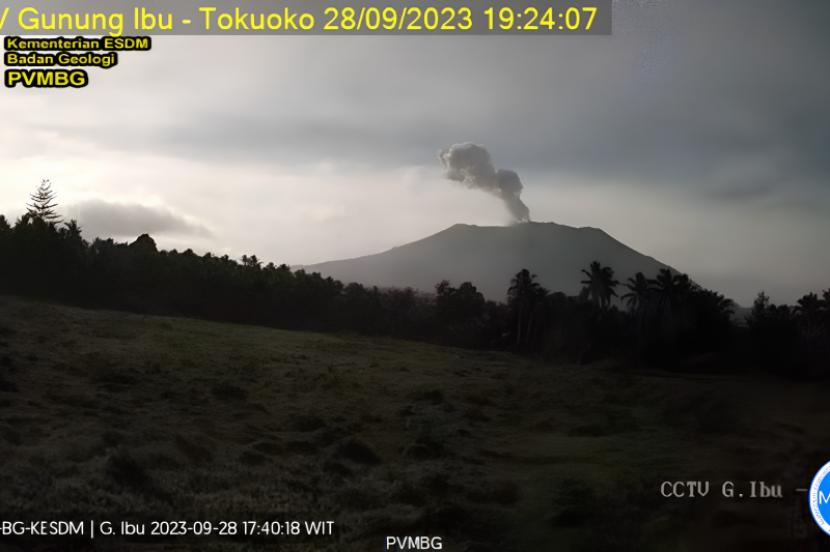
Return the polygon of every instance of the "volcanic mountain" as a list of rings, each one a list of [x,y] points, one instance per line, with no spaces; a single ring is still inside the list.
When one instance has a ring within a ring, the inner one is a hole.
[[[616,278],[622,282],[639,271],[650,277],[655,276],[659,269],[670,267],[623,244],[601,230],[588,227],[578,228],[552,223],[529,222],[505,227],[486,227],[458,224],[429,237],[376,254],[362,257],[321,263],[304,267],[308,271],[318,272],[345,282],[355,282],[382,287],[410,288],[431,292],[437,283],[445,279],[456,285],[469,280],[489,299],[504,300],[512,277],[523,267],[538,275],[539,282],[548,289],[574,295],[579,293],[584,275],[580,272],[595,260],[614,269]]]

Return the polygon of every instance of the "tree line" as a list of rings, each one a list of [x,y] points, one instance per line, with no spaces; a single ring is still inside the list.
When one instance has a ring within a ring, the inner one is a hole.
[[[0,214],[0,292],[25,295],[96,308],[110,308],[142,313],[193,316],[212,320],[266,325],[285,329],[352,332],[369,335],[383,335],[479,349],[507,350],[583,363],[609,357],[670,369],[740,370],[761,369],[791,377],[830,376],[830,290],[806,295],[795,306],[775,305],[761,292],[745,322],[735,320],[735,304],[720,294],[697,285],[688,276],[664,268],[650,278],[640,272],[623,283],[616,281],[613,268],[594,262],[582,272],[582,292],[576,297],[545,289],[531,272],[523,268],[506,285],[506,302],[487,301],[470,281],[456,286],[447,281],[438,282],[432,295],[408,289],[381,289],[337,280],[283,265],[264,264],[254,255],[244,255],[239,262],[226,256],[160,250],[146,233],[129,244],[101,238],[87,243],[76,221],[63,222],[57,213],[55,196],[46,180],[31,197],[27,212],[12,225]]]

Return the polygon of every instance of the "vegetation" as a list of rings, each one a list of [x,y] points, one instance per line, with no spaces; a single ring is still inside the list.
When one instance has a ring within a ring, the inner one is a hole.
[[[826,383],[782,384],[765,378],[620,371],[615,363],[599,363],[590,369],[502,352],[484,352],[385,338],[305,332],[78,308],[0,296],[0,520],[46,520],[334,520],[335,537],[184,538],[138,537],[132,542],[42,537],[0,538],[0,548],[12,550],[154,550],[245,551],[273,548],[288,551],[362,552],[382,549],[385,535],[442,535],[445,550],[495,552],[550,551],[780,550],[817,549],[822,534],[812,521],[803,495],[793,494],[827,458]],[[750,479],[784,484],[786,500],[726,500],[717,496],[723,479],[734,479],[745,493]],[[713,481],[710,497],[700,500],[662,499],[659,484],[676,479]],[[797,541],[788,527],[797,521],[806,529]]]
[[[745,325],[734,323],[731,301],[670,270],[617,282],[613,269],[596,261],[584,270],[583,292],[577,298],[543,288],[531,272],[521,269],[507,286],[506,303],[488,302],[472,283],[439,282],[432,296],[410,290],[369,288],[262,262],[253,254],[240,259],[161,250],[147,234],[128,244],[106,240],[84,241],[79,226],[56,217],[54,196],[45,184],[33,197],[30,210],[12,225],[0,215],[0,293],[45,298],[45,303],[0,294],[0,519],[191,520],[335,520],[334,537],[279,537],[279,549],[356,551],[376,548],[388,534],[442,535],[446,550],[519,552],[525,550],[807,549],[818,535],[800,494],[797,511],[789,501],[664,501],[657,490],[665,479],[748,481],[762,476],[746,466],[761,466],[787,489],[799,488],[826,458],[825,382],[780,384],[767,378],[698,373],[704,369],[732,370],[757,366],[789,378],[827,375],[830,293],[806,295],[795,307],[773,305],[761,293]],[[68,542],[21,537],[0,543],[16,549],[138,549],[152,543],[184,550],[251,550],[276,543],[270,537],[181,539],[171,542],[147,538]],[[690,374],[621,369],[636,363],[699,372]],[[812,530],[794,538],[784,518]],[[180,315],[223,322],[153,316],[145,314]],[[55,301],[96,308],[91,310],[55,305]]]
[[[746,325],[734,323],[734,303],[716,292],[699,287],[688,276],[664,269],[651,278],[639,273],[622,285],[625,291],[619,298],[613,268],[594,261],[583,272],[583,291],[577,298],[544,289],[527,269],[521,269],[507,286],[507,303],[487,302],[472,283],[438,282],[433,296],[408,289],[381,289],[337,280],[271,263],[265,265],[254,255],[244,255],[240,262],[208,253],[200,256],[191,251],[160,251],[151,237],[144,234],[129,244],[99,239],[87,244],[76,222],[62,222],[55,211],[56,199],[47,180],[32,195],[29,211],[12,226],[0,215],[0,292],[34,296],[86,306],[111,308],[144,313],[186,315],[214,320],[258,324],[293,330],[343,331],[406,338],[481,349],[506,350],[589,362],[607,356],[674,369],[690,364],[710,370],[763,368],[784,375],[798,377],[829,375],[822,363],[830,347],[829,292],[805,295],[794,308],[771,305],[762,294]]]
[[[821,298],[813,292],[802,297],[794,307],[772,304],[763,292],[759,294],[755,301],[747,322],[750,340],[753,345],[751,351],[754,361],[771,372],[792,377],[811,377],[817,374],[828,375],[827,359],[830,359],[830,290],[826,290]]]

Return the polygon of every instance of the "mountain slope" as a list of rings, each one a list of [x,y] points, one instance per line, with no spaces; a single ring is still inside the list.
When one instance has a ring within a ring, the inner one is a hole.
[[[473,282],[488,299],[504,300],[510,280],[520,269],[525,268],[538,275],[541,283],[550,290],[576,294],[580,291],[581,270],[595,260],[614,268],[617,279],[622,281],[640,271],[651,277],[667,265],[628,247],[601,230],[593,228],[578,228],[552,223],[528,223],[507,227],[483,227],[459,224],[426,238],[378,254],[311,265],[304,268],[341,280],[385,287],[409,287],[430,292],[442,278],[457,284],[467,280]]]

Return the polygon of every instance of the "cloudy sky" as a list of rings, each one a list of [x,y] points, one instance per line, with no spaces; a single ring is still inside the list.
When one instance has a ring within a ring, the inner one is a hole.
[[[372,253],[415,240],[459,222],[483,225],[508,224],[509,216],[499,200],[443,178],[438,150],[466,140],[486,145],[497,167],[518,171],[533,220],[600,227],[628,245],[691,274],[695,280],[747,304],[763,288],[778,301],[791,301],[807,291],[830,287],[830,70],[829,3],[824,0],[668,1],[619,1],[616,5],[613,37],[157,37],[151,53],[125,53],[116,69],[91,71],[91,86],[82,90],[0,90],[0,213],[17,216],[40,178],[51,178],[66,214],[79,218],[87,233],[129,238],[148,230],[162,246],[232,254],[255,253],[265,260],[301,264]]]

